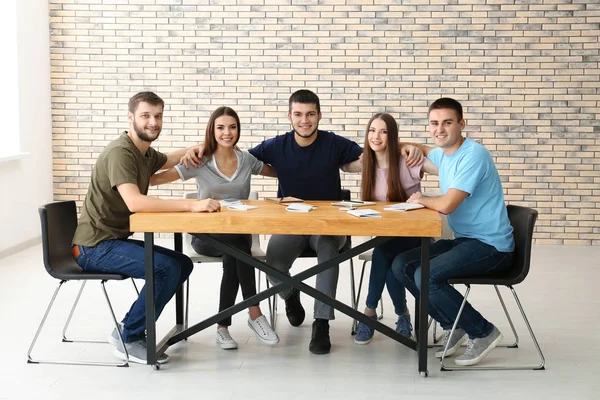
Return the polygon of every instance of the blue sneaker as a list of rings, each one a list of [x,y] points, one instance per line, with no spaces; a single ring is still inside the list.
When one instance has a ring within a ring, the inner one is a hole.
[[[407,337],[411,338],[412,336],[412,326],[410,318],[410,315],[400,315],[397,322],[396,321],[396,326],[395,331],[401,335]]]
[[[361,322],[359,322],[354,339],[355,344],[365,345],[370,343],[374,335],[374,329]],[[377,316],[376,315],[368,317],[377,322]]]

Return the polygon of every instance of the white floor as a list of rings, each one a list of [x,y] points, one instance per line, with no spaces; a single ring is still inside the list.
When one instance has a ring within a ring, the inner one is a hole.
[[[0,308],[4,361],[0,365],[0,399],[108,399],[173,399],[177,398],[224,399],[378,399],[382,398],[455,399],[599,399],[600,343],[596,336],[600,326],[600,299],[598,292],[600,250],[596,247],[538,246],[534,248],[532,273],[517,290],[547,359],[546,371],[507,371],[441,372],[431,349],[429,356],[429,378],[418,376],[416,353],[378,334],[369,346],[355,346],[350,335],[350,319],[340,315],[332,324],[332,353],[319,357],[309,353],[310,319],[297,329],[289,326],[281,307],[277,329],[282,342],[273,348],[260,344],[247,327],[244,312],[235,316],[231,332],[240,345],[237,351],[223,351],[215,346],[212,327],[170,348],[171,362],[158,371],[142,365],[133,365],[129,368],[91,367],[26,364],[27,350],[57,282],[46,274],[42,262],[40,245],[0,260]],[[60,340],[61,329],[77,289],[76,283],[65,285],[34,352],[33,357],[69,357],[77,359],[91,358],[114,361],[109,344],[63,344]],[[71,335],[104,338],[113,328],[98,284],[89,284],[82,298],[79,311],[73,319]],[[216,311],[220,269],[218,263],[197,266],[192,276],[191,320],[198,321]],[[520,349],[495,349],[484,363],[536,362],[536,354],[511,297],[505,296],[522,338]],[[473,303],[509,337],[509,329],[492,289],[479,287],[472,294]],[[134,299],[133,287],[127,281],[107,285],[119,319]],[[342,266],[338,292],[338,299],[349,302],[348,264]],[[174,307],[169,304],[158,325],[162,335],[172,325]],[[389,298],[384,295],[385,322],[392,327],[395,320]],[[308,265],[308,260],[300,260],[294,268],[297,272]],[[308,312],[312,307],[312,300],[304,297],[303,303]]]

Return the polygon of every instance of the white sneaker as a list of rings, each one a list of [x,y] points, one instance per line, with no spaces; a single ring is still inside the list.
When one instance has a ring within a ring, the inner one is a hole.
[[[232,338],[227,327],[222,327],[217,329],[216,338],[216,342],[222,349],[226,350],[237,349],[238,345],[236,341]]]
[[[250,318],[248,320],[248,325],[262,343],[269,345],[274,345],[278,343],[280,339],[277,334],[270,325],[263,314],[254,320]]]

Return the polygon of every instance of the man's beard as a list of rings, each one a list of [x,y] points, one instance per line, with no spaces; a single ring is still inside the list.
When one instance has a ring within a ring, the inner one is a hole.
[[[145,142],[149,142],[150,143],[154,141],[159,137],[160,133],[160,129],[159,128],[157,135],[156,133],[156,137],[152,138],[144,131],[144,129],[139,127],[134,118],[133,125],[134,131],[135,131],[139,139]]]
[[[306,136],[301,135],[298,131],[294,129],[295,134],[299,136],[304,139],[307,139],[313,136],[318,130],[318,125],[311,133]]]

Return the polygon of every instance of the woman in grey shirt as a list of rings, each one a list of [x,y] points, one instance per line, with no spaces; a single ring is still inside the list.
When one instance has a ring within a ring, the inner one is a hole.
[[[178,179],[185,180],[196,178],[199,199],[213,198],[220,199],[228,198],[249,199],[251,175],[277,176],[273,169],[247,152],[237,149],[236,145],[240,137],[240,121],[236,112],[228,107],[219,107],[211,115],[207,126],[201,162],[196,166],[191,165],[187,168],[181,165],[151,177],[151,184],[156,185],[171,182]],[[220,290],[219,312],[233,306],[240,286],[244,300],[256,294],[255,269],[229,255],[223,253],[194,236],[192,242],[192,246],[196,252],[207,256],[223,256],[223,274]],[[259,303],[249,307],[249,315],[248,324],[259,340],[266,344],[273,345],[279,342],[279,338],[260,310]],[[251,254],[252,238],[250,234],[220,234],[214,236],[248,254]],[[229,333],[228,328],[231,324],[231,316],[218,322],[216,340],[222,349],[236,349],[238,345]]]

